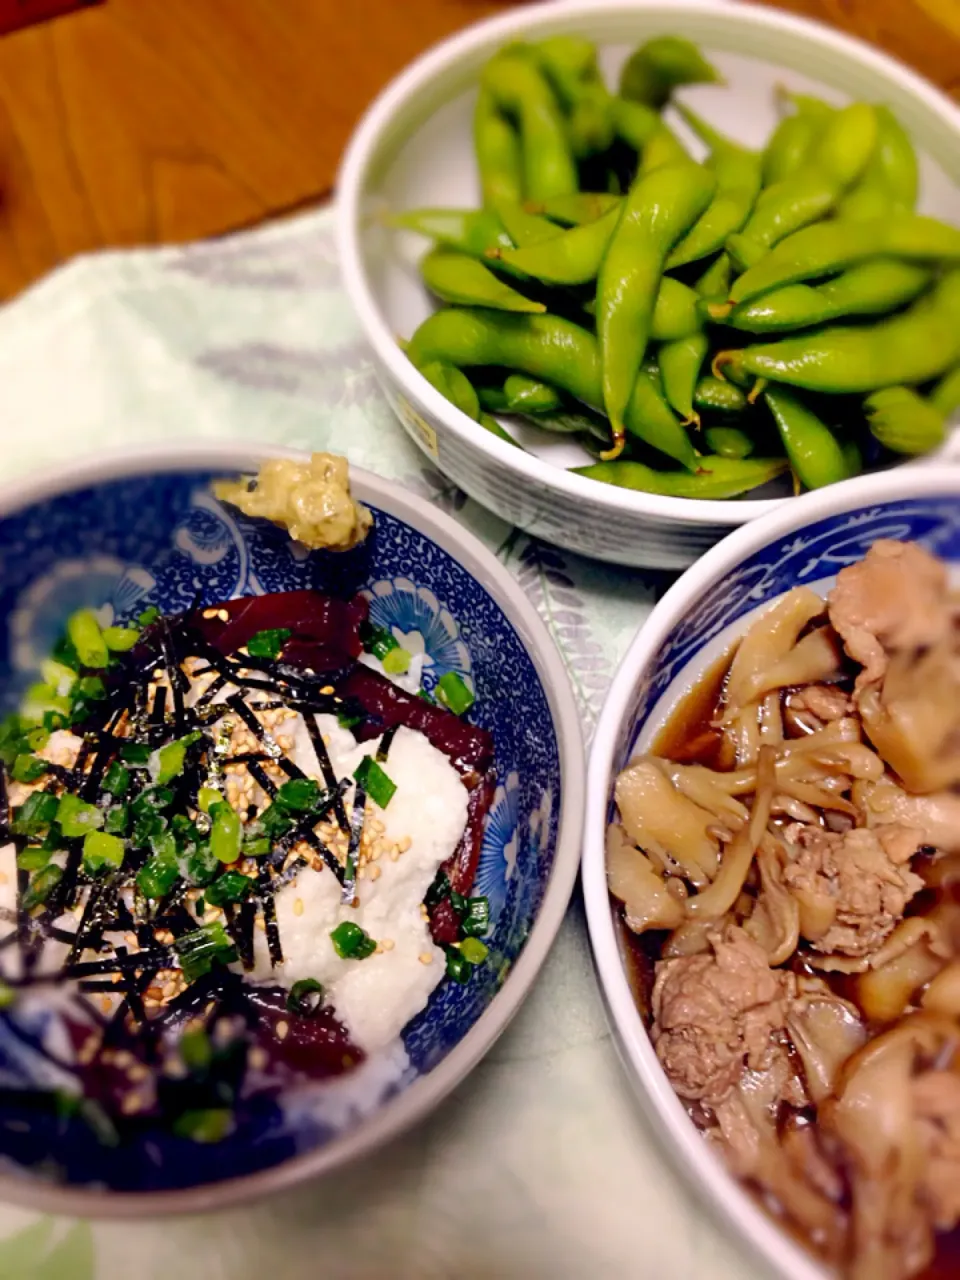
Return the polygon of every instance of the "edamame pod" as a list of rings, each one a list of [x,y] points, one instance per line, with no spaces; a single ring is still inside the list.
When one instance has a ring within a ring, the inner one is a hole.
[[[774,418],[791,467],[799,481],[808,489],[814,489],[848,478],[847,461],[839,444],[829,428],[796,396],[780,388],[764,391],[764,399]]]
[[[392,216],[388,224],[397,229],[410,231],[476,257],[483,257],[500,248],[512,248],[514,243],[493,211],[438,208],[423,208]]]
[[[552,284],[573,285],[587,283],[596,278],[620,216],[620,206],[615,206],[596,221],[564,231],[539,243],[520,248],[500,249],[496,255],[509,267],[533,278]]]
[[[520,140],[512,125],[500,114],[492,97],[487,91],[481,89],[474,112],[473,131],[475,153],[479,170],[483,203],[488,206],[498,199],[518,203],[523,199],[523,165]]]
[[[602,409],[603,401],[599,347],[595,336],[573,322],[554,315],[523,315],[492,311],[449,308],[430,315],[415,332],[407,347],[407,354],[415,366],[434,359],[459,367],[496,366],[511,369],[552,385],[594,409]],[[686,432],[667,407],[661,394],[648,377],[638,378],[625,415],[626,430],[685,465],[694,462],[692,446]]]
[[[895,386],[878,390],[865,399],[864,408],[871,434],[886,448],[898,454],[920,455],[930,452],[942,444],[946,435],[944,416],[935,404],[919,395],[912,387]]]
[[[694,474],[682,472],[659,472],[641,463],[624,460],[601,462],[574,469],[574,473],[618,487],[665,496],[699,499],[723,499],[737,497],[771,481],[784,473],[789,465],[786,459],[737,459],[718,456],[706,456],[698,459],[698,471]]]
[[[715,186],[715,179],[699,165],[689,164],[662,167],[637,179],[623,204],[618,223],[603,260],[597,282],[597,330],[602,356],[603,378],[603,402],[613,430],[615,449],[622,446],[625,412],[647,344],[663,265],[672,247],[707,206]]]
[[[445,301],[462,305],[488,307],[506,311],[540,313],[546,310],[545,304],[529,300],[500,279],[477,259],[449,248],[436,247],[426,255],[420,265],[421,273],[428,288]]]
[[[561,35],[546,39],[533,46],[534,55],[568,114],[567,125],[574,153],[580,158],[607,150],[613,141],[614,125],[609,93],[599,71],[595,46],[584,38],[568,35]]]
[[[842,220],[806,228],[783,240],[762,261],[735,280],[729,292],[733,302],[747,301],[781,286],[799,281],[816,280],[877,257],[897,257],[913,262],[960,263],[960,230],[933,218],[912,214],[904,214],[858,223]]]
[[[843,316],[887,314],[918,296],[932,281],[932,271],[927,267],[894,259],[877,259],[852,267],[819,286],[796,283],[777,289],[731,308],[729,303],[715,303],[706,305],[709,316],[739,330],[755,333],[775,333],[819,325]]]
[[[768,142],[762,156],[761,167],[763,188],[772,187],[785,180],[802,168],[808,157],[820,130],[819,123],[796,113],[781,120]]]
[[[621,196],[599,192],[577,192],[555,197],[538,204],[529,206],[529,212],[540,213],[552,220],[566,226],[576,226],[596,221],[611,210],[619,207],[622,200]]]
[[[477,392],[481,406],[492,413],[525,414],[550,413],[557,411],[563,404],[560,394],[546,383],[518,374],[510,374],[501,387],[480,387]]]
[[[749,407],[747,398],[742,389],[733,383],[708,374],[703,376],[698,380],[694,393],[694,406],[700,410],[726,413],[738,415],[747,411]]]
[[[500,110],[517,121],[521,139],[524,193],[528,199],[538,200],[577,190],[579,185],[576,167],[570,148],[561,111],[552,90],[543,75],[528,58],[505,52],[488,62],[482,74],[482,85],[489,93]]]
[[[658,356],[661,376],[666,400],[685,422],[699,421],[699,417],[694,408],[694,392],[709,345],[706,334],[698,331],[686,337],[660,345]]]
[[[711,203],[699,219],[674,248],[667,261],[667,268],[671,269],[705,258],[723,247],[727,238],[745,224],[757,199],[761,185],[761,161],[758,155],[725,139],[682,103],[676,103],[676,109],[693,130],[711,149],[709,164],[716,177],[716,190]]]
[[[726,252],[719,254],[713,262],[703,273],[696,282],[694,286],[697,294],[706,302],[716,299],[725,301],[729,292],[733,273],[731,260]]]
[[[730,376],[750,375],[815,391],[838,394],[867,393],[886,386],[919,384],[939,376],[960,360],[960,270],[953,269],[933,289],[906,311],[871,325],[830,327],[805,335],[718,354],[714,361],[715,370],[729,371]]]
[[[481,408],[477,392],[466,376],[461,370],[446,362],[431,360],[418,365],[419,372],[451,403],[473,420],[478,421],[480,416]]]
[[[737,427],[720,425],[708,427],[704,430],[703,438],[710,451],[722,458],[742,459],[750,456],[754,449],[754,443],[750,436]]]
[[[659,109],[666,105],[675,88],[685,85],[709,83],[723,83],[722,77],[692,42],[682,37],[662,36],[647,41],[632,53],[622,68],[619,88],[621,96]]]
[[[552,221],[543,216],[531,213],[517,204],[497,199],[492,206],[495,212],[514,245],[519,247],[532,245],[552,239],[563,233]]]
[[[874,151],[858,184],[841,202],[838,210],[839,216],[860,221],[895,212],[911,212],[915,207],[918,189],[918,163],[915,151],[908,135],[891,110],[883,105],[877,107],[878,135]]]
[[[795,231],[822,217],[834,207],[846,189],[859,178],[873,150],[877,135],[877,117],[873,108],[863,103],[855,103],[838,111],[830,118],[813,147],[808,161],[792,175],[762,193],[742,232],[730,237],[726,245],[735,263],[743,267],[751,266],[764,251]]]

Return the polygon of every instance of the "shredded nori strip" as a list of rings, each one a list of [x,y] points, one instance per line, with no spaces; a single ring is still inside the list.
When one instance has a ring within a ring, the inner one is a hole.
[[[365,818],[366,793],[362,785],[358,780],[355,789],[354,803],[350,826],[350,838],[344,871],[341,899],[342,903],[353,903],[356,896],[356,881],[357,859]]]
[[[337,788],[337,779],[320,728],[313,713],[307,713],[303,717],[325,782],[328,788]],[[348,831],[350,827],[342,797],[338,797],[335,807],[335,813],[339,827],[344,832]]]
[[[0,839],[9,840],[10,834],[10,810],[5,763],[0,759]]]
[[[269,954],[272,966],[277,967],[283,963],[284,959],[277,922],[272,878],[266,865],[261,863],[258,870],[259,895],[264,921]]]
[[[166,685],[159,685],[156,688],[150,714],[150,721],[156,725],[163,725],[165,720],[167,695],[168,689]]]
[[[376,753],[376,761],[382,763],[386,761],[391,747],[400,725],[392,725],[383,735],[379,747]]]

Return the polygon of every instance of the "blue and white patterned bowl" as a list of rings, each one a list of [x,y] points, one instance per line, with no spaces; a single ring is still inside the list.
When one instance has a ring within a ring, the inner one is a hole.
[[[276,448],[242,453],[232,445],[126,451],[19,483],[0,495],[0,714],[13,709],[74,608],[99,609],[103,622],[134,615],[152,603],[164,611],[183,609],[202,591],[206,600],[311,586],[366,590],[373,619],[424,652],[427,687],[449,670],[468,677],[478,694],[473,718],[494,735],[498,784],[484,839],[478,878],[495,917],[489,962],[466,987],[444,982],[375,1071],[307,1087],[258,1103],[252,1121],[220,1145],[198,1146],[156,1131],[117,1149],[98,1145],[89,1132],[63,1122],[27,1123],[11,1091],[61,1084],[60,1070],[45,1053],[56,1027],[24,1024],[13,1012],[0,1019],[0,1196],[65,1213],[141,1213],[209,1209],[322,1173],[380,1144],[425,1114],[467,1074],[504,1028],[532,983],[564,914],[577,870],[585,777],[578,716],[562,663],[536,612],[496,558],[445,514],[370,473],[352,471],[353,490],[375,513],[375,530],[362,548],[343,556],[304,553],[283,531],[225,510],[210,494],[210,478],[254,470],[263,456],[298,456]]]
[[[612,685],[597,728],[590,760],[582,874],[590,936],[607,1012],[624,1065],[649,1116],[689,1180],[716,1212],[762,1254],[774,1273],[790,1280],[825,1280],[825,1272],[765,1214],[731,1176],[694,1127],[663,1073],[636,1005],[621,955],[606,882],[604,836],[611,815],[614,777],[637,751],[647,748],[679,699],[748,626],[753,614],[796,585],[805,585],[825,595],[844,566],[861,559],[875,539],[916,540],[951,564],[955,578],[960,574],[960,468],[943,466],[936,471],[910,469],[858,479],[803,497],[727,537],[709,552],[664,595],[631,646]]]

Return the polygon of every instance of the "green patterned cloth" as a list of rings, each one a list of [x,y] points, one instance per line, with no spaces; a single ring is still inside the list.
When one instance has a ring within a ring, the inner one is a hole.
[[[647,1128],[616,1059],[595,985],[580,906],[576,900],[541,978],[513,1027],[449,1102],[415,1133],[340,1176],[234,1211],[210,1217],[130,1224],[56,1222],[0,1205],[0,1277],[5,1280],[258,1280],[567,1280],[620,1278],[750,1277],[751,1267],[682,1184]],[[612,671],[668,578],[588,562],[529,539],[463,497],[410,444],[378,389],[357,322],[340,286],[329,210],[250,233],[186,248],[97,255],[68,265],[0,313],[0,459],[4,478],[108,446],[166,439],[235,439],[341,452],[353,462],[403,483],[469,525],[510,566],[546,622],[564,657],[590,736]]]

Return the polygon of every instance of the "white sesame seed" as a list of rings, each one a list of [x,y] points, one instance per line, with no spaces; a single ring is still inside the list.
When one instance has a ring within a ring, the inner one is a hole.
[[[149,1077],[149,1070],[144,1064],[136,1063],[129,1069],[128,1074],[131,1081],[136,1082],[141,1082],[145,1080]]]
[[[284,1020],[280,1020],[276,1026],[276,1034],[278,1039],[281,1040],[285,1039],[289,1031],[289,1024]]]
[[[401,854],[406,852],[411,848],[412,840],[409,835],[404,835],[397,845],[398,850]]]
[[[432,953],[424,952],[419,955],[419,960],[422,964],[427,965],[431,964],[433,961]]]
[[[8,882],[8,877],[5,872],[0,872],[0,884],[6,885]]]
[[[215,608],[208,608],[203,611],[202,616],[205,619],[210,620],[218,616],[218,610]]]
[[[379,941],[381,946],[384,951],[390,951],[394,949],[395,944],[394,940],[388,938],[384,938]]]
[[[217,616],[220,621],[227,622],[229,619],[229,614],[227,610],[222,608],[217,612]]]
[[[367,870],[368,877],[371,881],[375,881],[381,877],[381,868],[375,865],[371,865]]]
[[[293,914],[298,917],[303,915],[304,909],[304,904],[302,898],[297,897],[295,900],[293,906]]]
[[[254,1046],[250,1051],[248,1057],[249,1064],[252,1069],[260,1071],[264,1070],[268,1064],[269,1059],[265,1050],[259,1046]]]

